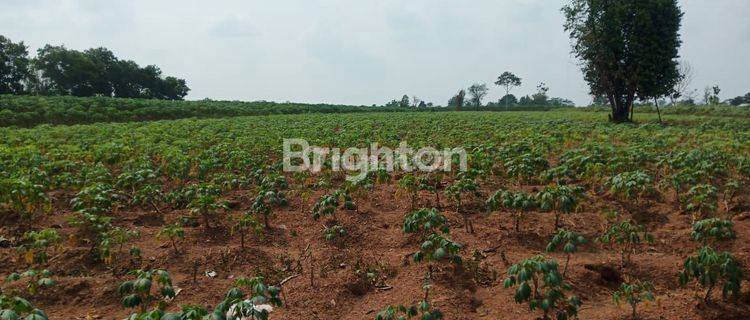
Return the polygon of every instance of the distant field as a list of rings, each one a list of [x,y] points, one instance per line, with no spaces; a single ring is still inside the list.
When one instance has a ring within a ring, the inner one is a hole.
[[[581,319],[620,319],[630,310],[612,303],[612,292],[619,284],[603,278],[602,268],[614,269],[625,279],[651,280],[660,303],[639,306],[639,313],[646,318],[695,319],[740,318],[750,313],[749,305],[723,302],[715,290],[716,307],[698,309],[691,307],[705,291],[693,282],[683,287],[677,282],[683,261],[701,246],[690,239],[692,217],[731,219],[738,237],[721,243],[719,248],[733,253],[744,266],[750,265],[750,199],[745,191],[750,184],[750,122],[743,118],[664,115],[665,125],[656,124],[656,114],[637,114],[640,124],[617,125],[606,122],[606,113],[566,110],[543,112],[387,112],[261,116],[42,127],[27,129],[0,128],[0,238],[0,275],[36,268],[49,268],[57,285],[26,296],[54,319],[83,319],[100,314],[105,319],[121,319],[132,311],[121,306],[117,287],[131,277],[125,273],[137,268],[167,269],[180,293],[166,309],[177,310],[184,304],[215,308],[239,276],[263,276],[267,284],[278,284],[284,279],[285,304],[274,311],[272,319],[348,319],[369,319],[389,304],[418,302],[427,264],[434,265],[431,298],[447,319],[530,319],[541,315],[514,301],[514,290],[502,288],[509,266],[542,253],[564,265],[566,254],[543,252],[555,232],[555,210],[533,205],[521,209],[486,204],[499,189],[538,199],[546,187],[575,186],[582,188],[574,209],[561,215],[562,226],[589,239],[571,258],[565,279],[583,302]],[[469,174],[394,173],[371,175],[359,185],[348,184],[340,172],[288,174],[280,171],[283,138],[303,138],[318,146],[367,147],[372,141],[395,148],[403,140],[412,146],[463,147],[469,150]],[[450,231],[442,236],[460,245],[461,267],[445,260],[417,263],[411,257],[425,245],[418,235],[403,232],[404,217],[412,212],[412,195],[415,208],[440,208]],[[607,228],[624,220],[643,226],[656,240],[635,246],[630,266],[620,269],[621,246],[595,241]],[[46,249],[49,259],[43,262],[28,253],[24,231],[52,229],[63,239]],[[255,203],[270,190],[287,201],[261,210]],[[332,208],[335,215],[312,216],[328,199],[346,194]],[[177,238],[174,246],[162,230],[175,223],[184,229],[184,239]],[[236,227],[243,216],[257,220],[259,233]],[[455,200],[455,184],[474,183],[476,191],[459,192],[461,203]],[[472,221],[474,233],[466,232],[466,221]],[[215,278],[204,275],[205,271],[216,271]],[[514,217],[522,217],[516,232]],[[228,208],[211,207],[226,201]],[[330,230],[346,230],[329,237]],[[270,227],[263,227],[266,212]]]
[[[194,118],[219,118],[281,114],[338,113],[383,112],[420,112],[455,111],[453,107],[410,108],[375,106],[360,106],[292,103],[225,101],[180,101],[112,98],[96,97],[91,98],[65,97],[22,96],[0,95],[0,127],[31,127],[44,124],[65,125],[117,122],[132,122]],[[713,116],[750,117],[750,107],[710,106],[661,107],[662,114],[712,115]],[[569,107],[537,106],[485,107],[464,106],[462,111],[548,111],[573,109]],[[636,113],[656,113],[656,109],[650,106],[636,107]],[[606,106],[595,108],[579,108],[586,111],[604,113],[610,111]]]

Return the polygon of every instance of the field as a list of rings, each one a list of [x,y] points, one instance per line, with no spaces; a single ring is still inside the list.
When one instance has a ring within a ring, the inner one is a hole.
[[[750,315],[750,285],[743,281],[734,296],[728,266],[735,262],[747,272],[750,254],[750,121],[743,118],[664,114],[665,124],[656,124],[656,114],[637,114],[638,124],[619,125],[608,123],[604,113],[565,110],[541,112],[384,112],[259,116],[0,129],[0,277],[36,269],[19,280],[0,283],[3,293],[15,292],[55,319],[122,319],[135,312],[158,305],[157,280],[135,309],[122,306],[121,283],[136,279],[131,270],[168,270],[177,297],[161,305],[173,313],[188,304],[214,310],[241,277],[262,276],[264,284],[282,287],[281,306],[275,307],[270,319],[372,319],[389,305],[416,305],[425,297],[424,282],[429,269],[429,307],[440,310],[446,319],[536,319],[544,313],[513,300],[520,285],[504,288],[512,266],[538,255],[557,260],[561,280],[571,286],[563,294],[580,297],[579,319],[629,319],[632,310],[626,301],[616,304],[612,296],[624,283],[651,282],[655,301],[638,304],[638,314],[645,319],[747,319]],[[444,174],[375,172],[358,184],[347,183],[342,172],[283,173],[280,166],[283,138],[304,138],[316,146],[367,147],[371,141],[393,147],[406,140],[411,146],[464,147],[469,151],[469,172]],[[715,268],[722,275],[706,301],[707,288],[691,277],[679,283],[684,261],[704,246],[733,255]],[[569,254],[545,250],[557,231],[556,216],[560,227],[586,238]],[[693,223],[708,218],[731,225],[732,235],[717,225],[703,236],[712,239],[694,241]],[[410,214],[422,208],[435,208],[430,225]],[[38,281],[46,268],[54,285]],[[635,228],[617,242],[624,225]],[[405,217],[417,227],[405,233]],[[725,279],[730,279],[726,298],[722,297]]]

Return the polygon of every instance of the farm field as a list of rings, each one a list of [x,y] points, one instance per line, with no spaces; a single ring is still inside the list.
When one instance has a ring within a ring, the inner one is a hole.
[[[544,312],[530,309],[528,302],[516,303],[521,275],[506,281],[514,265],[541,255],[560,264],[554,274],[570,287],[563,294],[580,298],[580,319],[630,319],[631,307],[624,300],[618,305],[612,300],[622,283],[650,282],[654,301],[638,304],[638,314],[645,319],[747,319],[750,315],[750,286],[746,281],[733,288],[730,264],[750,273],[750,121],[742,118],[663,114],[665,125],[656,124],[656,114],[636,114],[637,124],[618,125],[607,122],[605,113],[564,110],[541,112],[415,112],[284,115],[38,127],[29,129],[0,127],[0,278],[19,273],[19,280],[0,283],[3,293],[16,292],[54,319],[122,319],[139,310],[151,310],[159,299],[157,279],[148,295],[140,294],[134,308],[123,307],[123,299],[138,290],[120,284],[136,279],[131,270],[168,270],[175,297],[161,302],[169,312],[179,312],[182,306],[199,306],[211,311],[220,308],[239,278],[261,277],[265,285],[282,287],[270,319],[372,319],[389,305],[416,305],[425,298],[424,282],[429,269],[428,301],[448,319],[537,319]],[[344,172],[286,173],[281,170],[283,138],[301,138],[317,146],[366,147],[373,142],[396,148],[403,140],[413,147],[464,148],[469,152],[467,173],[374,172],[358,184],[347,183]],[[710,292],[691,276],[680,281],[684,261],[704,247],[724,253],[721,280]],[[559,228],[576,233],[574,246],[546,252]],[[275,302],[275,290],[247,291],[250,297],[261,295]],[[705,233],[694,232],[694,221],[710,225]]]

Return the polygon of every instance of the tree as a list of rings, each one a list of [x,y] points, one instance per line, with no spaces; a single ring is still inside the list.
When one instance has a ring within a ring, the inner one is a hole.
[[[410,103],[410,100],[408,95],[404,95],[400,101],[399,106],[403,108],[405,108],[409,107]]]
[[[522,83],[522,79],[510,72],[506,71],[498,77],[498,79],[495,83],[496,85],[504,87],[506,91],[506,95],[502,98],[504,99],[510,95],[510,91],[515,87],[519,87]],[[505,99],[506,107],[508,107],[510,101],[506,100]]]
[[[471,96],[470,100],[473,105],[477,107],[481,107],[483,98],[488,94],[488,88],[486,84],[480,84],[476,83],[468,88],[468,91]]]
[[[508,94],[504,96],[498,101],[499,106],[500,105],[505,105],[507,109],[510,105],[514,105],[518,103],[518,99],[513,95],[512,94]]]
[[[186,84],[185,80],[172,77],[164,77],[161,70],[157,66],[151,65],[141,68],[137,63],[127,60],[120,60],[109,50],[105,48],[97,48],[84,51],[71,50],[61,46],[52,46],[48,45],[38,51],[37,57],[33,62],[33,68],[36,73],[36,77],[32,77],[29,81],[35,92],[39,94],[71,95],[76,96],[91,96],[98,95],[111,97],[182,100],[190,90]]]
[[[548,97],[547,92],[549,91],[549,87],[543,82],[542,82],[537,85],[537,93],[533,94],[532,97],[533,100],[535,105],[546,105],[548,101]]]
[[[451,107],[455,107],[457,111],[460,111],[461,109],[464,105],[466,92],[462,89],[453,97],[448,101],[448,106]]]
[[[563,26],[573,40],[572,53],[582,61],[581,67],[592,95],[606,95],[612,108],[611,120],[616,123],[632,121],[632,106],[636,97],[644,100],[667,95],[671,92],[679,78],[677,66],[678,50],[681,44],[679,33],[683,14],[676,0],[631,0],[619,1],[597,0],[573,0],[570,4],[562,8],[567,20]]]
[[[28,53],[26,45],[22,42],[14,43],[9,39],[0,34],[0,94],[20,94],[26,91],[24,84],[30,77]]]
[[[717,105],[721,102],[720,101],[719,95],[721,91],[720,86],[716,85],[712,87],[706,87],[704,90],[704,104],[707,105]]]
[[[672,105],[675,105],[676,100],[683,97],[689,98],[690,93],[688,90],[689,86],[691,85],[694,78],[694,71],[691,65],[685,60],[678,61],[678,69],[679,77],[674,86],[671,93],[670,97]]]

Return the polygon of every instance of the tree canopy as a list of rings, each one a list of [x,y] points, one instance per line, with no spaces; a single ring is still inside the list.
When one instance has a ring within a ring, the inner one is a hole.
[[[29,61],[27,48],[23,42],[15,43],[0,34],[0,94],[20,94],[25,92],[24,81],[30,77]]]
[[[678,65],[678,50],[681,44],[679,33],[683,14],[676,0],[573,0],[562,9],[566,17],[565,29],[573,40],[573,52],[582,62],[582,70],[593,96],[605,95],[612,106],[611,120],[615,122],[630,121],[633,103],[636,98],[646,99],[670,95],[679,78]]]
[[[29,93],[41,95],[69,95],[83,97],[94,96],[178,100],[183,99],[190,90],[183,79],[163,75],[159,67],[152,65],[141,67],[135,61],[118,59],[113,52],[106,48],[94,48],[83,51],[69,49],[64,46],[47,45],[38,50],[35,58],[29,59],[27,48],[22,42],[14,43],[0,35],[0,94],[22,94]]]

